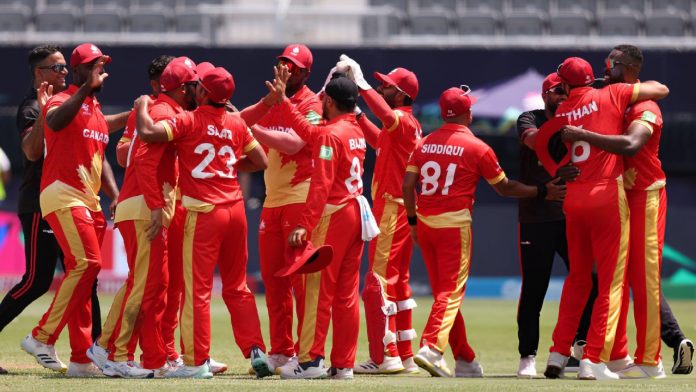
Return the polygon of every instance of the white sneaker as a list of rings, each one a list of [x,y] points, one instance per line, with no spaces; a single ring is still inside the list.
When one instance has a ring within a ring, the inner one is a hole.
[[[402,364],[405,370],[401,371],[401,374],[419,374],[420,370],[419,366],[415,363],[414,358],[413,356],[406,359],[402,359]]]
[[[330,367],[327,371],[328,378],[338,380],[352,380],[354,371],[352,368],[340,368]]]
[[[580,361],[580,368],[578,374],[578,379],[585,380],[619,380],[619,375],[609,369],[605,363],[594,363],[588,359],[584,359]]]
[[[687,339],[683,339],[678,347],[675,351],[673,357],[674,361],[672,369],[672,374],[690,374],[693,369],[693,364],[694,346],[691,340]]]
[[[537,376],[536,363],[534,355],[530,355],[521,358],[519,364],[517,372],[517,378],[533,378]]]
[[[470,362],[466,361],[462,359],[457,359],[455,362],[455,377],[462,378],[483,378],[483,371],[482,367],[478,361],[474,359]]]
[[[139,379],[154,378],[154,372],[151,370],[132,366],[128,361],[121,361],[117,362],[113,361],[107,361],[104,365],[103,374],[110,377],[129,378]]]
[[[171,371],[166,374],[166,378],[187,378],[208,379],[213,378],[213,373],[211,372],[207,362],[202,365],[198,366],[190,366],[184,365],[177,368],[173,371]]]
[[[100,369],[92,363],[80,363],[70,362],[67,370],[66,377],[89,377],[102,376],[102,373]]]
[[[377,364],[371,359],[359,364],[355,365],[352,371],[357,374],[393,374],[405,370],[400,357],[385,356],[383,361],[381,364]]]
[[[549,357],[547,362],[547,366],[544,374],[546,378],[553,379],[562,378],[564,375],[564,371],[568,361],[569,357],[561,354],[557,352],[550,352]]]
[[[318,359],[310,362],[298,363],[294,368],[287,365],[279,368],[280,370],[280,375],[281,379],[320,379],[328,377],[327,370],[324,366],[323,358],[318,358]]]
[[[296,356],[291,357],[281,354],[271,354],[267,356],[267,361],[269,369],[273,373],[275,373],[277,369],[287,364],[291,360]]]
[[[619,359],[611,360],[606,363],[608,369],[612,372],[618,372],[622,370],[626,369],[632,365],[633,365],[633,361],[630,355],[627,355],[626,357]]]
[[[183,358],[180,356],[175,359],[167,359],[167,360],[166,364],[170,367],[179,367],[184,365]]]
[[[442,355],[442,354],[426,345],[422,347],[414,357],[415,363],[429,373],[434,377],[453,377],[452,371],[448,367]]]
[[[92,362],[98,369],[103,370],[105,364],[108,360],[108,352],[95,341],[91,347],[87,350],[86,354]]]
[[[209,358],[208,364],[210,369],[210,372],[214,374],[214,375],[223,373],[228,369],[228,365],[227,364],[215,361],[213,358]],[[182,360],[182,364],[183,366],[183,362]]]
[[[139,363],[134,360],[128,360],[127,363],[130,366],[135,368],[139,368],[142,369],[142,367]]]
[[[292,372],[299,363],[298,358],[299,357],[295,356],[291,358],[285,363],[285,364],[279,367],[275,367],[274,374],[279,375],[281,374],[281,369],[283,368],[287,368],[286,372],[288,371]],[[250,370],[252,371],[252,375],[256,373],[251,368]]]
[[[651,377],[638,365],[632,363],[627,367],[621,370],[615,372],[619,377],[621,379],[646,379]]]
[[[179,366],[175,365],[173,366],[169,364],[169,359],[164,365],[159,368],[155,369],[149,369],[152,370],[154,374],[154,378],[167,378],[168,374],[177,370]],[[176,362],[175,360],[171,362]]]
[[[67,367],[58,357],[54,346],[45,344],[40,342],[33,337],[30,332],[21,343],[21,348],[36,359],[37,363],[46,368],[56,371],[64,373],[67,371]]]
[[[663,365],[662,361],[660,360],[657,365],[653,366],[647,365],[638,365],[650,378],[655,379],[661,379],[666,378],[666,376]]]

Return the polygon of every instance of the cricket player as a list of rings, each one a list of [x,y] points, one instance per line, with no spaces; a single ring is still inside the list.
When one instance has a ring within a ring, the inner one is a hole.
[[[149,99],[146,95],[136,101],[138,135],[146,142],[176,141],[179,162],[182,203],[187,210],[183,248],[184,293],[181,317],[181,341],[184,364],[166,377],[187,378],[212,378],[208,363],[210,344],[210,300],[215,267],[219,266],[223,287],[223,298],[230,313],[235,340],[246,358],[251,358],[251,364],[259,378],[271,375],[266,361],[264,344],[254,297],[246,285],[247,246],[246,239],[246,220],[241,192],[236,172],[262,170],[267,166],[266,155],[247,129],[247,125],[239,114],[226,113],[225,105],[234,92],[234,79],[224,68],[217,67],[205,73],[196,86],[196,100],[199,105],[195,111],[181,113],[167,121],[153,122],[147,111]],[[276,69],[274,84],[266,83],[270,92],[263,101],[267,108],[280,101],[283,96],[287,79],[287,68]]]
[[[422,134],[420,124],[413,114],[411,106],[418,94],[418,80],[414,73],[404,68],[395,68],[386,75],[375,71],[374,76],[381,84],[375,91],[364,79],[360,65],[345,55],[341,55],[341,62],[347,63],[366,104],[382,123],[382,129],[377,128],[362,112],[357,115],[358,123],[365,134],[366,142],[376,150],[376,159],[372,184],[373,210],[381,233],[368,247],[369,264],[362,296],[364,303],[369,345],[370,359],[355,366],[354,372],[366,374],[390,374],[405,371],[411,373],[418,372],[418,366],[414,363],[411,342],[417,335],[412,326],[412,309],[416,306],[409,283],[409,272],[412,248],[402,195],[402,184],[408,158]]]
[[[581,172],[575,180],[568,183],[568,194],[564,204],[570,263],[570,271],[564,283],[557,324],[553,334],[553,342],[545,373],[549,379],[562,376],[581,314],[592,286],[591,273],[595,264],[598,277],[598,295],[594,305],[591,323],[578,375],[579,379],[618,379],[618,375],[607,368],[614,342],[621,306],[629,242],[629,212],[624,188],[623,163],[619,156],[600,149],[580,140],[570,147],[571,161]],[[571,125],[606,135],[619,135],[623,133],[624,112],[633,103],[650,99],[662,99],[670,90],[656,82],[633,84],[620,83],[598,90],[588,86],[595,80],[591,65],[579,57],[566,58],[557,71],[569,98],[558,107],[555,117],[566,117]]]
[[[660,280],[666,209],[666,180],[658,155],[659,144],[663,124],[660,109],[654,101],[647,100],[630,106],[624,117],[623,134],[611,136],[594,133],[575,127],[568,127],[563,132],[564,139],[571,142],[584,141],[609,152],[624,155],[624,187],[630,211],[630,239],[627,273],[628,284],[625,289],[615,342],[608,366],[623,378],[661,378],[665,376],[660,356],[660,334],[676,335],[676,339],[672,338],[665,341],[675,350],[673,373],[690,373],[692,366],[693,344],[685,338],[661,293]],[[622,83],[636,83],[643,63],[643,56],[639,48],[631,45],[619,45],[613,49],[606,60],[605,81],[611,84]],[[637,331],[637,348],[632,362],[628,352],[628,340],[626,334],[626,327],[629,299],[628,288],[633,292],[634,314]],[[673,322],[667,323],[661,319],[665,316]]]
[[[360,258],[363,248],[363,232],[361,222],[361,210],[370,214],[366,201],[361,207],[363,164],[366,148],[364,136],[355,119],[354,111],[358,95],[356,84],[341,74],[334,74],[324,90],[322,113],[327,124],[320,126],[311,125],[286,98],[281,107],[290,116],[293,128],[303,140],[311,140],[312,146],[313,170],[305,209],[288,238],[289,246],[300,247],[311,237],[311,242],[316,247],[326,244],[333,246],[333,262],[322,271],[302,275],[295,294],[298,302],[302,304],[304,310],[300,316],[298,328],[298,363],[295,367],[285,366],[280,368],[280,376],[285,379],[300,378],[317,378],[352,379],[356,352],[359,326],[358,290]],[[333,340],[330,370],[324,367],[324,348],[330,321],[333,326]]]
[[[91,375],[98,373],[85,353],[92,343],[92,314],[91,297],[96,277],[101,267],[100,247],[106,225],[99,202],[104,154],[110,131],[118,129],[106,119],[95,96],[108,76],[103,66],[110,61],[94,44],[84,43],[73,50],[69,63],[74,72],[73,83],[66,90],[51,97],[44,106],[42,112],[45,147],[44,164],[40,187],[40,203],[42,215],[53,231],[64,255],[65,274],[49,308],[32,332],[23,340],[21,346],[28,353],[34,356],[39,364],[53,370],[65,372],[66,368],[57,356],[54,345],[65,325],[75,323],[75,327],[70,330],[71,364],[75,363],[81,375]]]
[[[434,301],[430,314],[421,338],[421,347],[415,356],[415,362],[434,377],[452,377],[453,373],[448,367],[443,357],[447,344],[451,347],[456,363],[454,375],[458,377],[483,377],[483,370],[467,340],[464,320],[459,309],[463,299],[471,261],[471,213],[477,183],[482,176],[500,195],[515,197],[561,199],[565,192],[565,187],[551,183],[531,187],[507,178],[491,148],[475,136],[468,127],[473,119],[471,107],[477,100],[471,95],[468,86],[449,88],[442,93],[439,101],[441,116],[445,122],[443,126],[419,141],[409,159],[403,184],[403,195],[412,240],[421,247],[430,280]],[[416,205],[416,185],[421,186]]]

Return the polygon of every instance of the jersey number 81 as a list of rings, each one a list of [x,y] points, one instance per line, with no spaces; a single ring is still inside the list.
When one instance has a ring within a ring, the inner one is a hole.
[[[438,180],[441,174],[441,167],[436,161],[427,161],[421,168],[420,173],[422,177],[421,195],[426,195],[424,196],[432,195],[436,192],[439,186]],[[447,167],[445,181],[441,193],[443,195],[448,195],[450,186],[452,185],[454,178],[455,171],[458,166],[454,163],[450,163]]]

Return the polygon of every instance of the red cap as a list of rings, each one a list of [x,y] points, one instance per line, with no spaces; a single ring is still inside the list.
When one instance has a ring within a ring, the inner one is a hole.
[[[89,43],[83,43],[76,47],[71,54],[70,63],[71,68],[74,68],[78,65],[88,63],[104,55],[102,52],[96,45]],[[108,56],[105,63],[111,63],[111,58]]]
[[[594,81],[594,74],[591,65],[584,59],[577,57],[570,57],[565,60],[559,66],[557,70],[557,74],[563,82],[567,83],[573,87],[584,86],[588,85]]]
[[[196,81],[198,80],[196,69],[196,64],[190,59],[186,57],[178,57],[170,62],[165,68],[160,77],[160,87],[162,92],[172,91],[178,88],[185,83]]]
[[[558,75],[558,74],[554,72],[555,73],[550,73],[544,80],[542,86],[542,94],[558,86],[562,83],[562,81]]]
[[[196,67],[196,71],[198,75],[199,78],[202,78],[204,74],[211,70],[215,68],[215,67],[212,63],[208,62],[200,62]]]
[[[444,91],[441,95],[439,101],[441,115],[443,119],[457,117],[469,111],[472,105],[477,101],[476,97],[469,95],[467,90],[457,87],[453,87]]]
[[[373,76],[381,82],[387,83],[398,88],[400,90],[407,94],[414,101],[419,91],[419,84],[416,75],[412,72],[404,68],[395,68],[386,75],[378,72],[374,72]]]
[[[210,100],[217,103],[224,103],[230,99],[234,93],[235,87],[233,76],[228,71],[221,67],[217,67],[205,73],[201,79],[201,86],[205,89]]]
[[[287,247],[285,250],[285,267],[281,269],[274,274],[275,277],[285,277],[295,273],[311,273],[320,271],[330,264],[333,258],[333,248],[329,245],[325,245],[315,248],[308,240],[303,247]]]
[[[281,55],[276,58],[279,59],[285,59],[291,62],[297,66],[305,69],[310,70],[313,62],[313,57],[311,52],[308,47],[302,44],[292,44],[287,46]]]

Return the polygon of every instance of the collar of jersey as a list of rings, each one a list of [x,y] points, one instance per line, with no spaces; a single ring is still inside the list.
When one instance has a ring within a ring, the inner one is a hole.
[[[176,113],[179,113],[184,111],[184,110],[174,99],[163,93],[162,93],[158,95],[155,103],[160,102],[164,103],[172,107]]]
[[[200,105],[197,110],[203,112],[215,115],[220,115],[224,114],[226,110],[225,107],[223,107],[217,108],[210,105]]]
[[[339,121],[346,120],[355,122],[355,114],[353,113],[345,113],[335,117],[327,122],[327,125],[335,123]]]
[[[66,90],[64,92],[70,96],[75,94],[80,87],[74,84],[70,84]],[[84,103],[89,104],[98,104],[98,99],[97,101],[96,96],[89,96],[89,95],[85,98]]]
[[[445,130],[467,133],[473,135],[473,132],[466,126],[458,124],[450,123],[444,123],[441,127],[440,129]]]

